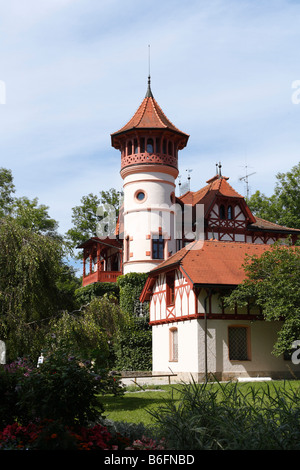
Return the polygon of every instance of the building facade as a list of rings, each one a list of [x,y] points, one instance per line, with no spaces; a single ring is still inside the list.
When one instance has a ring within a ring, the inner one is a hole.
[[[276,241],[286,241],[288,237],[295,243],[300,231],[275,224],[253,216],[245,200],[228,182],[229,178],[222,175],[221,165],[217,165],[217,171],[200,190],[176,197],[175,192],[178,173],[178,152],[186,147],[189,136],[180,130],[167,118],[153,96],[149,77],[146,95],[133,117],[119,130],[111,135],[111,144],[121,155],[121,176],[123,180],[124,199],[113,238],[94,237],[79,246],[83,249],[83,286],[95,282],[115,282],[118,275],[133,272],[150,273],[141,297],[142,302],[149,301],[153,343],[153,371],[159,373],[176,372],[179,377],[186,378],[191,375],[197,380],[202,380],[210,374],[222,379],[246,376],[263,376],[282,377],[289,374],[292,366],[280,358],[275,358],[271,353],[280,324],[263,322],[261,314],[254,305],[228,312],[224,307],[222,297],[243,281],[242,265],[247,254],[261,254]]]

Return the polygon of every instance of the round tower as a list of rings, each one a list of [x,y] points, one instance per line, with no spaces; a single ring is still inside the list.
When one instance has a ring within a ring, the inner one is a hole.
[[[178,151],[186,146],[189,136],[175,127],[167,118],[152,95],[149,76],[148,81],[148,88],[144,99],[134,115],[125,126],[111,135],[112,146],[121,151],[121,176],[123,180],[124,200],[123,210],[124,236],[124,258],[123,262],[124,274],[131,272],[148,272],[176,251],[176,242],[174,232],[175,181],[178,175]]]

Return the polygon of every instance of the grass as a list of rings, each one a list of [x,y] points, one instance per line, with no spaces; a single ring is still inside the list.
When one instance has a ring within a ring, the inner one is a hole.
[[[161,389],[142,390],[138,388],[134,389],[131,386],[124,396],[116,397],[109,395],[102,397],[101,400],[104,406],[105,411],[105,415],[109,420],[116,421],[120,421],[134,423],[142,423],[146,425],[150,425],[153,424],[153,417],[149,414],[148,409],[157,408],[165,403],[166,400],[171,399],[172,395],[179,398],[179,392],[172,392],[173,386],[166,385],[159,388]]]
[[[163,406],[168,402],[173,400],[179,404],[181,395],[180,391],[184,386],[180,384],[174,385],[164,385],[157,389],[146,390],[142,391],[137,386],[136,388],[130,387],[124,396],[116,397],[109,395],[101,398],[105,411],[105,415],[109,420],[126,422],[131,423],[142,423],[147,426],[155,423],[153,416],[147,411],[157,409]],[[252,390],[267,389],[267,387],[279,389],[284,386],[284,381],[274,381],[270,382],[255,382],[241,383],[237,386],[244,394],[251,388]],[[300,388],[300,381],[289,381],[289,386],[295,389]],[[217,388],[219,386],[213,383],[208,386]]]

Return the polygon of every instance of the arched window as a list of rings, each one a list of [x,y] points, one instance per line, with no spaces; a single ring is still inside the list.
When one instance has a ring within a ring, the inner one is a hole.
[[[225,208],[223,204],[221,205],[220,206],[219,211],[219,215],[220,219],[225,219]]]
[[[137,154],[138,152],[138,143],[137,139],[134,139],[134,153]]]
[[[163,143],[163,154],[166,154],[167,152],[166,140],[164,138]]]
[[[227,217],[230,221],[233,217],[232,208],[231,204],[230,206],[228,206],[227,213]]]
[[[153,145],[153,140],[152,138],[148,138],[147,143],[147,152],[149,153],[153,153],[154,148]]]
[[[131,155],[132,153],[132,143],[130,140],[127,145],[127,155]]]
[[[170,140],[168,143],[168,153],[169,155],[173,155],[173,144]]]

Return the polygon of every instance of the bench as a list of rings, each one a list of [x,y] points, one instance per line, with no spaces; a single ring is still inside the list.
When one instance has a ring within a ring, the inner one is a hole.
[[[164,377],[168,377],[168,381],[169,385],[171,383],[170,381],[171,377],[174,377],[178,375],[173,373],[171,374],[162,374],[144,375],[131,375],[122,376],[121,379],[133,379],[135,380],[131,380],[135,383],[135,385],[139,386],[138,382],[137,384],[137,379],[140,378],[147,378]]]

